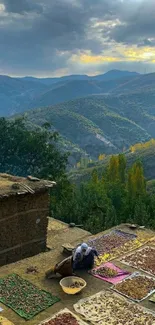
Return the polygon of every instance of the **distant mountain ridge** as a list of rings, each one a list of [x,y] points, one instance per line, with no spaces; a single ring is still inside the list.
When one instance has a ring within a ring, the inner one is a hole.
[[[6,76],[0,76],[0,116],[25,116],[32,127],[41,126],[47,121],[51,124],[51,131],[58,131],[60,135],[60,149],[66,151],[71,151],[70,164],[73,166],[76,162],[80,160],[81,155],[86,155],[91,158],[95,159],[102,153],[110,154],[120,152],[125,150],[135,143],[148,141],[150,139],[155,137],[155,73],[143,75],[126,71],[113,70],[103,75],[91,77],[85,75],[71,76],[66,76],[59,78],[47,78],[43,81],[33,77],[17,78],[13,78]]]
[[[112,91],[130,80],[140,76],[138,73],[134,72],[122,71],[117,70],[113,70],[104,74],[96,76],[78,75],[74,75],[57,78],[37,78],[29,77],[19,78],[15,78],[7,76],[0,76],[0,116],[8,116],[25,111],[25,110],[41,106],[42,107],[49,105],[57,104],[66,101],[81,97],[83,97],[94,94],[101,94],[108,93]]]
[[[135,77],[141,74],[138,74],[140,73],[127,71],[115,70],[111,70],[101,75],[90,76],[86,75],[71,75],[59,77],[51,78],[37,78],[29,76],[19,78],[22,80],[33,81],[39,82],[38,81],[47,85],[63,81],[83,80],[89,80],[104,81],[117,79],[125,77]]]

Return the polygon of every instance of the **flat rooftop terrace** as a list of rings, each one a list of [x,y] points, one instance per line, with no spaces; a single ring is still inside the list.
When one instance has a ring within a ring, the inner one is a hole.
[[[31,320],[27,321],[20,317],[12,310],[1,303],[0,306],[3,310],[0,314],[8,319],[15,325],[37,325],[62,309],[66,308],[66,307],[75,313],[73,309],[73,304],[77,303],[82,298],[88,297],[104,289],[105,290],[110,289],[111,284],[102,280],[96,278],[83,271],[80,275],[86,280],[87,284],[86,288],[78,295],[70,296],[64,293],[60,287],[58,279],[47,280],[45,277],[45,272],[65,257],[62,253],[62,244],[69,243],[74,246],[100,235],[105,234],[111,231],[110,229],[107,231],[97,235],[93,236],[87,231],[77,228],[71,228],[66,224],[53,219],[49,219],[48,232],[48,238],[47,245],[50,249],[49,251],[30,258],[25,259],[9,265],[4,266],[0,268],[0,279],[10,274],[15,273],[39,287],[39,288],[47,291],[59,297],[62,300],[51,307],[40,313]],[[142,230],[133,230],[129,229],[128,225],[123,224],[116,227],[116,228],[122,231],[137,235],[140,239],[143,246],[155,247],[154,242],[150,240],[155,237],[155,232],[146,229]],[[129,253],[129,246],[118,256],[113,256],[113,263],[117,266],[132,272],[137,271],[137,269],[126,265],[119,261],[119,258]],[[150,302],[148,298],[139,304],[149,309],[153,312],[155,312],[155,304]],[[38,270],[38,274],[26,274],[26,268],[34,265]],[[131,249],[136,249],[136,246]]]

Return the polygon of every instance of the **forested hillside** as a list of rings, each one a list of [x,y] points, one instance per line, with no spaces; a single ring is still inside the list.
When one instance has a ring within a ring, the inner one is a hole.
[[[110,71],[106,74],[93,77],[81,77],[74,76],[69,78],[65,77],[51,83],[47,83],[48,89],[31,100],[29,104],[29,108],[43,107],[56,104],[61,103],[78,98],[83,97],[90,95],[102,94],[106,95],[129,94],[133,93],[140,92],[147,96],[147,93],[155,90],[155,74],[139,75],[134,73],[124,72],[126,71]],[[45,81],[41,78],[41,82],[45,83]]]
[[[130,150],[127,151],[125,155],[126,156],[127,164],[127,168],[130,168],[133,163],[138,160],[142,162],[144,170],[144,175],[148,181],[149,180],[155,179],[155,140],[151,140],[147,142],[142,144],[140,143],[130,147]],[[97,171],[100,177],[107,167],[108,164],[111,156],[105,156],[103,160],[89,163],[87,167],[88,168],[82,168],[82,167],[75,170],[70,171],[69,176],[70,181],[74,183],[79,184],[84,181],[88,181],[91,177],[92,171],[93,173],[94,167]]]
[[[75,167],[83,157],[87,158],[90,162],[97,159],[99,155],[115,154],[121,152],[126,152],[130,147],[136,143],[143,143],[155,137],[155,74],[141,75],[124,71],[114,70],[104,74],[92,77],[84,75],[76,75],[66,76],[59,78],[43,78],[39,79],[30,77],[24,78],[12,78],[5,76],[0,76],[0,94],[1,98],[0,109],[0,115],[5,116],[11,116],[16,113],[27,112],[23,114],[27,118],[27,123],[32,128],[41,127],[46,123],[50,124],[49,130],[52,132],[58,132],[60,136],[57,145],[62,152],[70,152],[68,163],[68,168]],[[63,101],[65,102],[55,105],[50,104]],[[66,101],[72,98],[73,100]]]
[[[8,116],[12,115],[16,113],[20,113],[31,108],[42,107],[59,103],[81,97],[83,97],[94,94],[100,94],[111,93],[111,92],[129,82],[129,86],[131,80],[136,80],[135,82],[137,83],[137,78],[142,76],[135,72],[113,70],[101,75],[93,76],[81,75],[77,75],[65,76],[58,78],[34,78],[32,77],[16,78],[0,75],[0,116]],[[152,84],[155,77],[152,74]],[[144,82],[145,85],[145,79]],[[120,90],[121,93],[121,87]]]
[[[78,146],[94,159],[97,158],[100,153],[104,153],[108,154],[117,152],[128,149],[132,145],[139,142],[145,142],[155,136],[155,117],[147,112],[147,105],[143,107],[143,109],[140,108],[140,103],[135,104],[136,108],[131,108],[130,100],[133,99],[128,98],[129,102],[127,106],[127,98],[114,98],[113,105],[108,97],[104,98],[103,96],[94,96],[83,98],[57,105],[28,111],[25,114],[26,118],[32,123],[40,126],[46,122],[49,122],[61,136]]]
[[[67,182],[60,182],[55,191],[51,193],[51,198],[54,203],[53,209],[52,211],[55,217],[68,222],[74,222],[78,224],[83,224],[85,229],[95,233],[121,223],[128,222],[155,228],[155,221],[154,217],[155,211],[155,195],[147,193],[145,180],[143,172],[143,164],[139,161],[132,164],[129,169],[126,166],[126,158],[123,154],[111,157],[105,169],[99,174],[97,170],[93,168],[91,176],[89,181],[81,182],[79,186],[71,185]]]
[[[130,148],[130,152],[127,156],[127,161],[125,155],[121,154],[105,158],[106,162],[104,165],[90,171],[89,181],[81,182],[78,186],[68,181],[66,173],[67,161],[67,156],[57,149],[58,134],[52,132],[48,128],[47,124],[40,128],[28,128],[24,120],[7,120],[1,117],[0,122],[0,136],[1,140],[0,145],[0,173],[9,173],[21,176],[33,175],[37,177],[51,179],[57,181],[57,186],[51,192],[51,215],[66,222],[73,222],[83,224],[84,228],[94,233],[99,232],[122,222],[133,222],[153,228],[155,228],[154,214],[155,212],[155,195],[146,191],[146,183],[143,171],[143,165],[141,161],[145,151],[145,158],[148,151],[152,154],[152,159],[149,166],[152,171],[155,170],[153,163],[155,164],[153,147],[155,150],[155,139],[145,144],[136,144]],[[147,165],[147,173],[149,169]],[[147,156],[147,163],[149,161]]]
[[[125,93],[133,92],[141,90],[141,91],[152,90],[155,88],[155,73],[149,73],[151,74],[140,75],[133,79],[121,84],[116,88],[115,88],[114,92],[117,93]]]
[[[26,80],[24,81],[20,79],[16,78],[12,78],[8,76],[0,76],[0,116],[9,116],[14,114],[17,112],[22,112],[26,109],[28,109],[30,102],[39,95],[47,89],[47,87],[39,82],[35,82]]]

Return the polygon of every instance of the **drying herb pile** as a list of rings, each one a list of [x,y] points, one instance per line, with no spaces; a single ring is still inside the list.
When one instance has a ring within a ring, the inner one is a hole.
[[[122,245],[111,250],[111,252],[107,252],[100,255],[100,262],[97,258],[94,265],[99,266],[103,263],[108,262],[119,257],[128,253],[131,251],[141,247],[143,245],[150,241],[152,239],[148,233],[140,230],[138,230],[137,235],[137,236],[133,241],[133,239],[126,242]]]
[[[77,281],[75,282],[68,287],[72,288],[79,288],[83,287],[83,283],[79,281]]]
[[[117,276],[118,274],[117,270],[112,269],[108,267],[100,267],[100,268],[92,270],[91,273],[94,275],[99,275],[99,276],[112,278]]]
[[[115,289],[121,293],[125,295],[134,300],[141,300],[148,296],[150,292],[151,294],[155,288],[155,281],[153,278],[149,278],[145,276],[142,276],[138,275],[136,276],[132,276],[132,277],[122,281],[122,282],[115,285]]]
[[[59,301],[59,298],[53,296],[49,293],[41,290],[29,282],[23,279],[19,276],[15,274],[12,274],[7,277],[2,279],[0,279],[0,301],[4,304],[9,307],[22,317],[28,320],[32,318],[37,314],[42,311]]]
[[[136,239],[135,240],[131,240],[127,242],[123,245],[114,249],[109,253],[105,253],[102,255],[100,255],[100,260],[96,259],[95,264],[96,266],[100,266],[102,264],[106,262],[108,262],[121,256],[127,253],[128,253],[134,249],[141,247],[141,243]]]
[[[155,315],[147,312],[145,309],[138,305],[130,302],[126,299],[114,293],[106,291],[103,291],[93,296],[82,300],[81,300],[76,304],[74,306],[75,311],[84,317],[85,321],[92,325],[104,325],[102,324],[109,325],[155,325]]]
[[[66,308],[62,310],[57,314],[50,319],[46,320],[40,324],[38,325],[86,325],[86,323],[84,322],[79,318],[71,312]]]
[[[27,274],[35,274],[39,273],[38,268],[35,266],[31,266],[27,268],[26,271]]]
[[[79,325],[79,323],[75,317],[70,313],[63,313],[59,315],[55,317],[55,318],[48,321],[42,324],[43,325],[65,325],[63,324],[68,325]]]
[[[132,239],[133,239],[133,237],[132,235],[123,233],[124,232],[113,231],[106,235],[101,236],[93,239],[88,242],[89,245],[94,247],[98,252],[98,253],[102,255],[103,253],[110,252],[114,249],[125,244],[128,241]]]
[[[142,249],[135,252],[130,255],[125,257],[122,261],[124,263],[148,272],[154,275],[155,275],[155,249],[151,247],[146,247]]]

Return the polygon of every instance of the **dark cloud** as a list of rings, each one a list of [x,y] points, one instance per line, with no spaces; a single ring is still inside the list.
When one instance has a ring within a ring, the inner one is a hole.
[[[139,46],[154,46],[155,30],[155,6],[153,6],[154,0],[56,0],[0,0],[5,6],[5,12],[0,12],[0,62],[3,73],[18,74],[49,74],[59,69],[68,69],[70,74],[74,68],[69,60],[72,54],[88,50],[95,54],[101,54],[107,47],[107,39],[109,39],[108,47],[110,51],[111,39],[119,43],[132,44],[136,44]],[[96,22],[105,22],[104,26],[92,27]],[[109,24],[109,21],[116,21],[117,18],[119,25]],[[85,68],[83,65],[81,69]]]
[[[34,12],[41,13],[43,10],[43,6],[42,8],[41,4],[37,3],[37,1],[31,0],[4,0],[2,1],[5,6],[7,12],[17,13],[20,14],[24,14],[26,12]]]
[[[62,66],[63,59],[66,64],[65,56],[59,56],[59,51],[69,51],[73,53],[81,49],[91,50],[95,53],[96,51],[101,52],[102,48],[101,41],[90,35],[87,39],[87,34],[90,27],[90,21],[92,17],[89,12],[89,10],[78,1],[70,0],[44,0],[44,2],[33,0],[33,6],[31,5],[32,0],[26,1],[22,0],[22,5],[16,6],[11,4],[16,0],[5,1],[6,9],[9,15],[1,17],[0,32],[0,58],[3,62],[3,66],[11,66],[11,70],[23,70],[24,74],[27,66],[33,72],[44,69],[45,73],[51,69],[51,72],[57,69],[58,65]],[[42,12],[38,12],[33,9],[42,6]],[[97,18],[97,8],[95,15]],[[92,9],[90,6],[90,12]],[[18,13],[18,17],[15,15]]]
[[[120,25],[112,27],[108,33],[108,37],[116,41],[116,42],[120,42],[128,44],[144,45],[150,44],[150,46],[154,46],[154,42],[152,42],[148,39],[155,38],[155,4],[154,0],[143,0],[133,1],[129,0],[127,5],[124,3],[117,17],[120,19]]]
[[[140,42],[138,43],[138,47],[145,47],[146,46],[151,47],[155,47],[155,38],[153,39],[149,40],[151,39],[144,39]]]

